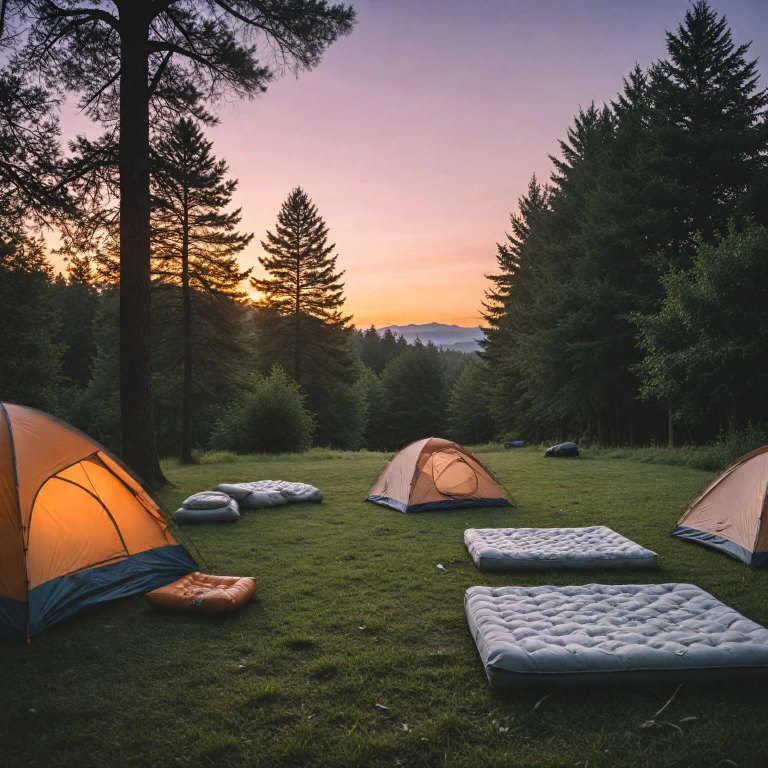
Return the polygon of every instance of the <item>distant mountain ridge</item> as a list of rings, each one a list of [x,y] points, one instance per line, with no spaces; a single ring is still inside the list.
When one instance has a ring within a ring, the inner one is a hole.
[[[446,349],[453,349],[464,352],[473,352],[482,350],[477,340],[484,338],[483,330],[479,327],[466,327],[437,323],[429,323],[425,324],[411,324],[402,326],[392,325],[378,329],[380,333],[384,333],[388,328],[395,335],[401,335],[410,343],[414,343],[418,337],[423,343],[431,342]]]

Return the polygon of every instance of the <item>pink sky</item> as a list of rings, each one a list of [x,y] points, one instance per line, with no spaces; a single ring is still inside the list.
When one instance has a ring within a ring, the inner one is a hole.
[[[278,209],[292,188],[300,184],[317,205],[337,246],[338,266],[345,271],[347,306],[358,326],[436,322],[479,325],[486,273],[495,271],[495,244],[504,238],[510,214],[534,171],[544,180],[551,173],[547,153],[553,154],[579,106],[611,99],[636,61],[644,66],[664,54],[664,30],[675,28],[686,10],[685,0],[363,0],[356,2],[359,22],[351,35],[332,46],[316,71],[280,78],[256,101],[223,104],[218,111],[222,125],[208,131],[218,157],[225,157],[239,185],[234,202],[243,209],[243,229],[257,235],[240,262],[261,271],[257,261],[265,231],[273,227]],[[764,61],[768,52],[768,3],[761,0],[721,0],[713,5],[728,16],[737,44],[754,39],[752,54]],[[83,117],[64,114],[65,136],[85,128]]]

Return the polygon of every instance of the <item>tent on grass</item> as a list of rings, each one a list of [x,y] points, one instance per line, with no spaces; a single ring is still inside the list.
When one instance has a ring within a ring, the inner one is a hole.
[[[768,501],[768,445],[741,457],[723,470],[688,507],[671,535],[696,542],[722,551],[737,559],[754,566],[768,564],[768,523],[765,518]]]
[[[475,456],[460,445],[444,439],[431,437],[411,443],[392,457],[372,487],[366,500],[386,506],[405,513],[461,507],[496,506],[511,506],[489,469]]]
[[[29,637],[87,607],[109,600],[146,592],[169,583],[199,568],[190,555],[170,534],[165,519],[139,479],[103,447],[68,424],[42,411],[9,403],[0,403],[0,630]]]

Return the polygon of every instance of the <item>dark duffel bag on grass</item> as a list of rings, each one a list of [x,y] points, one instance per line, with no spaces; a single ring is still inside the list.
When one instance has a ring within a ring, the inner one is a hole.
[[[546,450],[545,457],[556,457],[560,458],[565,457],[575,457],[579,456],[579,452],[577,444],[573,442],[568,442],[556,445],[555,445]]]

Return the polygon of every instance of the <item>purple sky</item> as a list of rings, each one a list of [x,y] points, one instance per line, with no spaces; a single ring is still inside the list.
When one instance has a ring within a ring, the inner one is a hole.
[[[687,0],[357,0],[358,24],[351,35],[332,46],[316,71],[279,79],[256,101],[224,104],[218,111],[222,124],[209,132],[217,156],[226,158],[239,186],[234,202],[243,208],[243,229],[257,235],[240,262],[258,267],[259,241],[274,223],[280,205],[294,186],[301,185],[315,201],[337,247],[339,268],[345,269],[347,308],[358,326],[436,321],[469,326],[479,324],[481,303],[487,284],[484,274],[495,270],[495,244],[504,238],[509,216],[533,172],[545,180],[552,170],[546,154],[554,152],[579,106],[612,98],[635,61],[644,66],[665,54],[664,33],[682,20]],[[763,73],[768,59],[768,0],[718,0],[713,6],[727,15],[736,44],[753,40],[752,55],[760,58]],[[84,128],[82,117],[64,116],[65,135]]]

